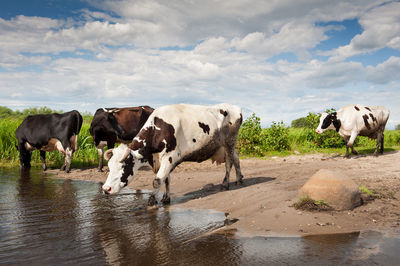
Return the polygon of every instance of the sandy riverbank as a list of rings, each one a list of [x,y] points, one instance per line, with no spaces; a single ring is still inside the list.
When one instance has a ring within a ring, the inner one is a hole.
[[[170,208],[193,208],[212,209],[228,213],[228,218],[236,218],[240,220],[225,229],[235,229],[239,235],[299,235],[349,232],[363,230],[400,229],[400,152],[394,151],[375,158],[371,155],[363,156],[353,156],[350,160],[342,157],[323,154],[303,155],[266,159],[241,159],[241,166],[244,177],[244,185],[239,187],[234,184],[235,176],[232,169],[230,191],[220,191],[220,184],[224,176],[225,168],[224,164],[217,166],[209,161],[201,163],[184,163],[177,167],[171,175],[171,183],[170,187],[172,202]],[[294,209],[291,205],[298,200],[298,191],[308,178],[322,168],[341,171],[359,185],[379,192],[382,197],[373,200],[351,211],[308,212]],[[105,182],[108,172],[99,173],[94,167],[86,169],[72,169],[70,174],[66,174],[57,170],[48,170],[49,173],[54,173],[56,178],[65,178]],[[149,168],[141,170],[129,186],[134,189],[152,189],[153,172]]]

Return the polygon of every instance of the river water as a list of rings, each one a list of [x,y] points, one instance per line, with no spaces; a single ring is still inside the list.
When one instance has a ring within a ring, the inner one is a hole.
[[[33,170],[21,174],[17,171],[0,168],[0,265],[122,265],[254,265],[277,264],[304,265],[332,265],[343,264],[366,265],[400,265],[400,233],[389,236],[382,232],[370,231],[359,233],[305,237],[274,237],[234,238],[229,234],[215,234],[209,233],[233,221],[228,221],[223,213],[200,210],[184,210],[170,211],[168,207],[149,210],[145,208],[148,196],[126,188],[123,194],[115,196],[103,195],[100,190],[102,185],[94,182],[63,180],[49,178],[39,170]]]

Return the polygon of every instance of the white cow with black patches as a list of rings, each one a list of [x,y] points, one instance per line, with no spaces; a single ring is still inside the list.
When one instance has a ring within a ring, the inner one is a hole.
[[[354,141],[358,135],[368,137],[372,139],[377,139],[376,149],[373,155],[377,156],[377,152],[380,144],[380,153],[382,154],[384,150],[384,130],[389,117],[390,111],[386,108],[382,106],[367,106],[358,104],[346,106],[335,112],[330,114],[326,113],[321,114],[319,126],[317,127],[316,132],[320,134],[327,130],[332,129],[337,131],[343,138],[346,143],[346,153],[345,157],[349,158],[349,146],[351,149],[353,154],[358,154],[356,150],[353,147]]]
[[[105,157],[109,162],[110,172],[103,187],[104,192],[108,194],[117,193],[131,181],[139,168],[149,162],[156,174],[153,184],[154,189],[149,201],[150,205],[156,204],[155,197],[161,186],[165,182],[166,191],[161,202],[166,203],[170,202],[169,187],[170,174],[176,166],[185,161],[192,161],[201,162],[210,158],[218,163],[225,162],[226,170],[225,177],[222,184],[224,188],[229,189],[229,178],[231,167],[235,166],[237,184],[242,183],[242,177],[238,154],[235,148],[242,119],[241,108],[228,104],[220,104],[212,106],[206,106],[182,104],[159,107],[152,113],[138,134],[128,146],[123,144],[117,148],[106,151]]]

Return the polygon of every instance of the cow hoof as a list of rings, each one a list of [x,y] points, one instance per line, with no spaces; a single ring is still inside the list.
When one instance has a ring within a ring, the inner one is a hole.
[[[241,179],[236,181],[236,185],[239,186],[239,185],[243,185],[243,182],[242,177]]]
[[[60,171],[64,171],[66,167],[64,164],[60,169]]]
[[[170,200],[171,201],[169,196],[165,196],[167,195],[165,193],[161,201],[163,204],[170,204]]]
[[[46,171],[48,169],[46,168],[48,167],[44,166],[42,167],[43,171]]]
[[[99,172],[105,172],[103,170],[99,168],[98,171]]]
[[[221,186],[221,190],[229,190],[229,184],[227,183],[225,184],[224,182]]]
[[[154,189],[158,189],[160,187],[161,183],[162,182],[158,179],[154,179],[153,182],[153,187]]]
[[[153,206],[157,204],[157,201],[154,195],[151,195],[148,201],[148,206]]]

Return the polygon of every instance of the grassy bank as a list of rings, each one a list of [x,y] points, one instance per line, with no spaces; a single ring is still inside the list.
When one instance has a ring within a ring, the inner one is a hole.
[[[321,135],[317,135],[312,128],[296,128],[286,127],[281,123],[275,123],[269,128],[263,128],[247,123],[245,121],[240,131],[238,145],[238,149],[242,157],[286,156],[291,154],[320,153],[336,153],[344,155],[345,151],[344,142],[337,133],[333,131],[327,132]],[[19,154],[16,148],[17,142],[15,135],[15,131],[22,121],[22,118],[4,118],[0,120],[0,166],[17,166],[19,163]],[[71,167],[96,166],[98,162],[97,150],[93,144],[93,140],[89,132],[91,118],[86,116],[80,133],[78,137],[78,151],[73,154]],[[385,133],[385,151],[400,150],[400,130],[387,130]],[[365,137],[358,137],[354,147],[362,154],[373,153],[376,144],[376,140],[371,140]],[[49,167],[61,167],[64,161],[64,157],[59,152],[55,151],[56,152],[46,153],[46,160]],[[37,166],[41,165],[39,155],[39,151],[34,151],[32,155],[32,165]]]

